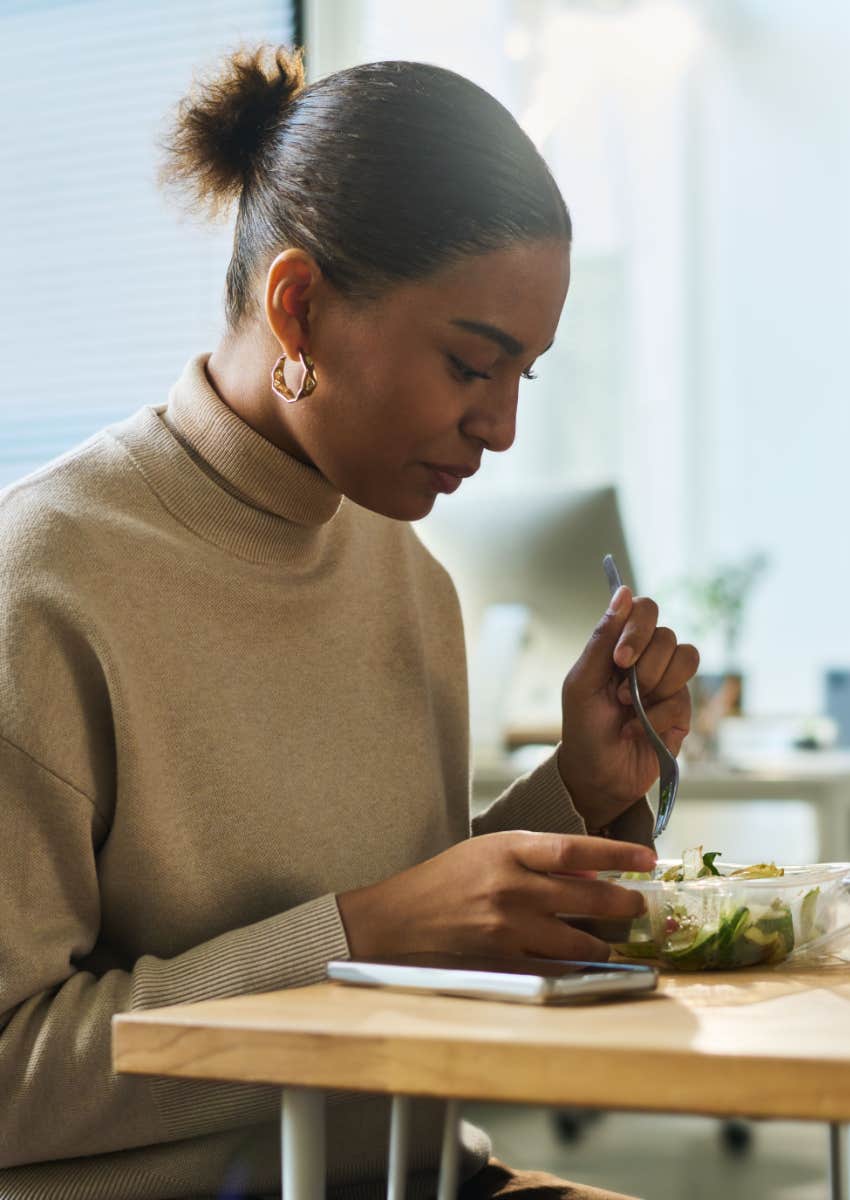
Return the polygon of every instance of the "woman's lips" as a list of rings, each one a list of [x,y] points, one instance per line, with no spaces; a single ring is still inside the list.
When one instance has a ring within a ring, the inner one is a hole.
[[[431,476],[431,480],[437,491],[447,493],[456,492],[468,475],[473,475],[472,470],[465,467],[436,467],[430,462],[425,464]]]
[[[447,494],[450,494],[458,489],[462,481],[462,477],[457,476],[441,470],[437,468],[431,468],[432,474],[436,481],[438,490]]]

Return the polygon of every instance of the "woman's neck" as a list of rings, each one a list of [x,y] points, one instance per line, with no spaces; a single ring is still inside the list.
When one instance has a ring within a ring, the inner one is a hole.
[[[248,333],[236,335],[226,335],[207,361],[206,373],[210,383],[222,401],[247,424],[268,441],[300,461],[312,465],[287,426],[281,409],[282,403],[271,389],[271,370],[280,352],[279,346],[273,339]]]

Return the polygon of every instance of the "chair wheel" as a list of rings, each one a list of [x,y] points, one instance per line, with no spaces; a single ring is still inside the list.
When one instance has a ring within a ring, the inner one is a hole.
[[[602,1116],[602,1113],[591,1109],[568,1108],[556,1110],[553,1114],[553,1119],[558,1135],[562,1141],[574,1144],[582,1139],[588,1127]]]
[[[753,1140],[753,1132],[751,1124],[745,1121],[734,1119],[722,1121],[720,1132],[721,1141],[725,1150],[732,1155],[742,1155],[748,1153],[751,1148]]]

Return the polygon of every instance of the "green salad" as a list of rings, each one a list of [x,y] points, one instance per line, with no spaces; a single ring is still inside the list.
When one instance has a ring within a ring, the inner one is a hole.
[[[704,852],[700,846],[684,852],[681,862],[656,868],[655,873],[624,873],[619,880],[654,881],[670,886],[646,892],[647,912],[632,923],[628,942],[615,947],[620,954],[633,958],[653,958],[677,970],[731,969],[765,963],[777,963],[788,957],[795,945],[795,916],[790,901],[781,893],[770,895],[770,889],[746,887],[747,881],[782,877],[785,871],[771,862],[733,869],[718,868],[719,851]],[[810,888],[795,904],[799,940],[804,941],[815,935],[819,887]],[[716,878],[718,886],[677,888],[675,884],[691,884]],[[743,885],[726,889],[719,886],[726,879]]]

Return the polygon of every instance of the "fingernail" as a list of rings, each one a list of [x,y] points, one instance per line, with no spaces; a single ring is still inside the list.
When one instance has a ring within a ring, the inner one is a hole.
[[[627,668],[631,666],[635,660],[635,654],[633,649],[627,645],[619,645],[616,649],[614,655],[615,662],[622,668]]]
[[[626,610],[627,602],[628,590],[625,586],[621,586],[614,594],[611,599],[608,611],[613,615],[619,615]]]
[[[631,690],[627,682],[620,687],[617,694],[619,699],[622,704],[627,705],[631,704]]]

